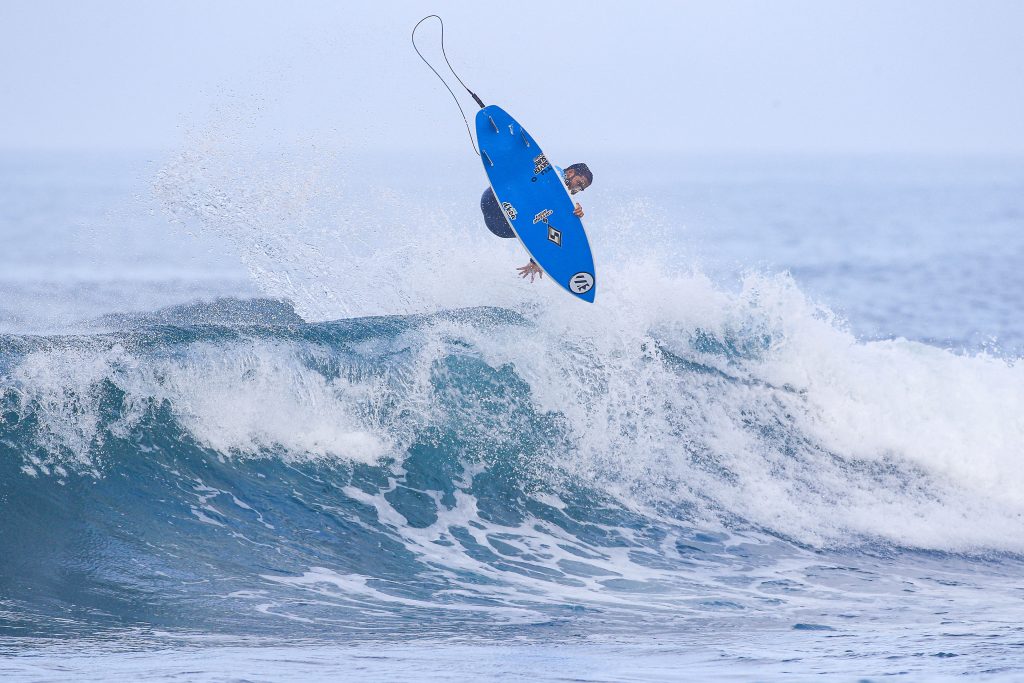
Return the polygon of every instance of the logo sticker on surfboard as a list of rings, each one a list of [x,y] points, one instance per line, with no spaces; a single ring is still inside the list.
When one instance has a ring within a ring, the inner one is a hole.
[[[548,240],[552,242],[557,246],[561,247],[562,243],[562,233],[553,226],[549,225],[548,228]]]
[[[594,284],[594,278],[592,274],[585,272],[580,272],[572,276],[569,281],[569,287],[572,292],[578,294],[583,294],[590,290]]]
[[[540,212],[536,214],[533,220],[533,224],[537,224],[539,222],[544,221],[554,213],[551,209],[545,209]]]
[[[510,220],[515,220],[517,217],[517,211],[511,203],[507,202],[503,202],[502,207],[505,212]]]

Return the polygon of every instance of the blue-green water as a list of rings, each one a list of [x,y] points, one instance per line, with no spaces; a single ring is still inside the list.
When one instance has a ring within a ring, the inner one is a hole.
[[[1019,364],[1024,178],[1012,165],[851,167],[838,162],[748,163],[584,195],[604,287],[596,305],[584,308],[549,284],[517,281],[515,247],[490,238],[459,198],[396,188],[298,192],[294,179],[218,172],[187,157],[126,174],[124,160],[84,173],[90,160],[6,158],[1,221],[13,249],[4,253],[0,386],[0,671],[6,679],[89,678],[199,680],[313,678],[579,680],[766,680],[990,677],[1009,680],[1022,676],[1024,545],[1024,375]],[[140,209],[153,196],[180,224]],[[145,179],[140,199],[126,190],[126,177]],[[440,224],[449,230],[438,246],[423,233]]]

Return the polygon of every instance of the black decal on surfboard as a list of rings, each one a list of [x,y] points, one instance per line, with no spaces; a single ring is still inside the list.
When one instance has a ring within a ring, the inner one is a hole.
[[[534,167],[534,175],[538,175],[547,169],[550,165],[544,154],[541,154],[533,159]]]
[[[502,207],[505,212],[510,220],[516,220],[517,216],[517,211],[511,203],[507,202],[503,202]]]
[[[561,247],[562,243],[562,233],[553,226],[548,225],[548,239],[556,245]]]
[[[594,284],[594,278],[590,273],[580,272],[571,277],[569,283],[569,287],[571,291],[577,294],[583,294],[590,290]]]

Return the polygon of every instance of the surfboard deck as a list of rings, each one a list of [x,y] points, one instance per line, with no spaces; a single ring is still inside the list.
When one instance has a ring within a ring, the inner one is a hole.
[[[513,117],[495,104],[479,110],[476,116],[476,131],[483,165],[491,186],[513,231],[541,269],[554,281],[575,297],[593,303],[596,293],[596,280],[592,253],[581,220],[573,214],[574,203],[563,180],[534,139]]]

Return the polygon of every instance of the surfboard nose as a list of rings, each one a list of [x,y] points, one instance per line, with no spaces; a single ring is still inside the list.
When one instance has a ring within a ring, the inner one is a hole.
[[[593,274],[588,272],[579,272],[569,278],[567,287],[571,292],[583,300],[593,303],[595,296],[596,284],[595,279]]]

